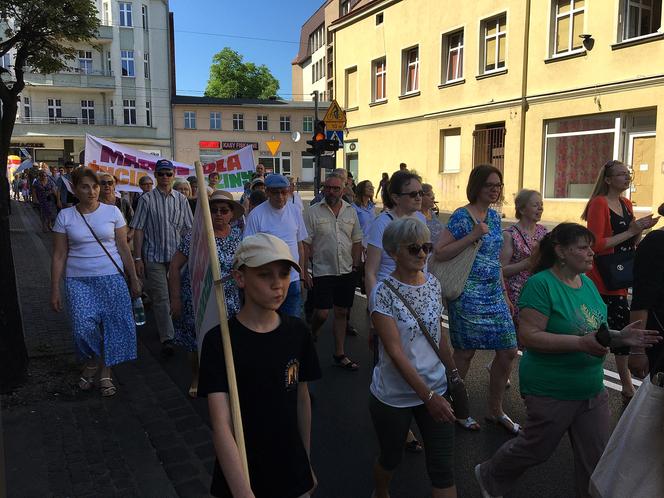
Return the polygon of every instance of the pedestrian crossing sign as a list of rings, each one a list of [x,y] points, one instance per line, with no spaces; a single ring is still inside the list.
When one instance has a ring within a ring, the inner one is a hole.
[[[337,141],[338,142],[338,146],[339,148],[343,148],[343,131],[339,130],[326,130],[326,139],[331,140]]]

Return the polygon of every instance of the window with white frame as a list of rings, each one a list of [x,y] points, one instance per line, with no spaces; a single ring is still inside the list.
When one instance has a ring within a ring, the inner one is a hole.
[[[446,173],[456,173],[461,171],[461,130],[459,127],[454,129],[440,130],[440,163],[439,172]]]
[[[127,2],[119,2],[120,26],[125,27],[133,27],[132,14],[132,4]]]
[[[352,109],[358,107],[358,85],[357,66],[346,70],[345,79],[346,94],[345,109]]]
[[[192,111],[185,111],[184,114],[184,128],[187,129],[196,129],[196,113]]]
[[[372,62],[372,101],[375,102],[386,100],[386,58],[381,58]]]
[[[314,120],[313,116],[304,116],[303,119],[303,132],[308,133],[313,132],[313,122]]]
[[[325,28],[324,24],[322,24],[309,35],[309,54],[312,54],[322,46],[324,45],[325,41],[324,34]]]
[[[290,116],[280,116],[280,131],[283,132],[290,132],[291,130],[291,120]]]
[[[291,153],[289,152],[282,152],[281,155],[281,174],[287,176],[291,174]]]
[[[62,118],[62,103],[61,99],[47,98],[47,106],[49,121],[54,123],[58,118]]]
[[[450,83],[462,80],[463,76],[464,46],[464,32],[463,29],[443,36],[443,74],[442,83]]]
[[[129,77],[135,77],[134,50],[121,50],[121,58],[122,76]]]
[[[81,112],[82,124],[86,124],[91,125],[95,123],[94,100],[81,100]]]
[[[136,114],[136,103],[135,99],[123,99],[123,109],[124,125],[137,125]]]
[[[658,32],[661,26],[662,4],[662,0],[621,0],[620,15],[621,26],[620,35],[621,42],[636,38],[647,36]]]
[[[583,39],[579,36],[583,33],[585,12],[585,0],[555,0],[551,3],[553,8],[552,17],[554,24],[553,28],[552,51],[552,55],[565,54],[583,48]]]
[[[506,52],[507,30],[506,13],[493,18],[482,21],[482,43],[481,41],[482,52],[480,72],[483,74],[501,70],[505,68],[506,64]]]
[[[146,101],[146,126],[150,127],[152,126],[151,111],[151,101]]]
[[[78,56],[79,70],[81,73],[88,74],[92,73],[93,69],[92,51],[78,50]]]
[[[412,47],[402,52],[402,94],[414,93],[419,90],[419,47]]]
[[[107,59],[107,68],[108,76],[112,76],[112,56],[111,51],[108,51],[106,61]]]
[[[142,5],[141,7],[142,21],[142,28],[145,30],[149,29],[148,28],[148,6],[146,5]]]
[[[257,131],[268,131],[268,115],[257,115]]]
[[[150,64],[149,53],[145,51],[144,56],[144,76],[146,79],[150,79]]]
[[[619,114],[603,114],[599,115],[572,117],[545,122],[544,198],[563,198],[586,199],[590,196],[600,169],[608,161],[618,157],[621,127]]]
[[[31,116],[31,104],[30,97],[25,96],[27,97],[23,97],[23,117],[26,118],[30,118]]]
[[[103,2],[102,7],[102,24],[108,26],[112,25],[111,24],[110,19],[110,6],[108,2]]]
[[[221,130],[221,125],[222,121],[221,112],[210,112],[210,129],[213,130]]]
[[[340,3],[340,17],[345,15],[349,13],[351,8],[351,4],[350,0],[342,0]]]
[[[244,115],[241,113],[234,113],[232,118],[233,128],[234,131],[240,131],[244,130]]]
[[[111,101],[109,105],[109,112],[110,120],[110,124],[114,125],[115,123],[114,110],[113,101]]]

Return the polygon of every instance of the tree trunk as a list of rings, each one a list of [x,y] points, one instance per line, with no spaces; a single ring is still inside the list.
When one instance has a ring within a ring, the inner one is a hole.
[[[6,164],[18,106],[16,98],[11,92],[6,92],[10,95],[2,94],[2,117],[0,123],[0,167],[3,171],[0,175],[0,391],[6,391],[23,380],[27,371],[28,360],[23,331],[22,319],[19,304],[14,263],[11,245],[9,220],[10,202],[10,192]]]

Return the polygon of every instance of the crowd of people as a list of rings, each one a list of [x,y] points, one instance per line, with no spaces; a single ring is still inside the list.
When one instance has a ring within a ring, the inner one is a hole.
[[[433,187],[403,163],[391,176],[384,172],[376,190],[369,179],[356,183],[346,169],[332,170],[306,209],[292,179],[257,168],[239,200],[219,188],[219,174],[208,175],[207,195],[223,284],[249,468],[249,479],[244,478],[241,456],[233,435],[227,379],[219,329],[196,331],[188,263],[193,215],[200,200],[195,177],[176,179],[172,162],[159,159],[153,175],[140,179],[141,192],[130,199],[118,195],[116,177],[68,164],[59,172],[22,173],[15,179],[14,195],[38,203],[44,231],[54,231],[51,302],[54,311],[69,310],[76,349],[83,362],[78,387],[87,392],[97,386],[104,397],[116,394],[111,367],[136,358],[136,323],[131,303],[143,295],[149,302],[165,360],[179,347],[188,353],[191,364],[190,396],[208,398],[217,457],[211,488],[212,496],[308,498],[318,484],[310,460],[311,405],[307,383],[322,376],[315,344],[332,310],[333,365],[352,373],[363,367],[345,352],[346,337],[357,333],[349,320],[358,286],[366,294],[374,361],[368,405],[380,451],[372,471],[375,498],[388,498],[391,477],[406,450],[424,453],[433,497],[456,497],[454,473],[454,429],[480,431],[480,418],[470,414],[464,381],[477,350],[493,351],[493,359],[486,367],[489,377],[485,423],[496,424],[513,437],[474,469],[483,497],[507,494],[526,470],[548,459],[567,432],[574,450],[576,495],[589,497],[589,479],[610,437],[608,398],[603,382],[603,365],[608,352],[615,354],[625,405],[635,395],[630,370],[640,377],[664,368],[664,262],[664,229],[652,230],[659,218],[653,214],[636,219],[630,201],[621,194],[630,186],[631,174],[626,164],[612,160],[602,167],[595,189],[581,218],[588,224],[562,223],[550,231],[542,224],[543,202],[539,191],[523,189],[514,197],[516,223],[506,227],[496,207],[504,200],[502,171],[485,164],[472,169],[466,189],[468,203],[453,211],[445,222],[438,214]],[[514,420],[503,409],[504,396],[519,349],[519,385],[527,420]],[[632,281],[621,280],[616,264],[633,263]],[[458,268],[441,277],[435,267],[452,263]],[[422,438],[420,442],[410,429],[413,418]],[[449,316],[449,328],[441,322],[444,312]],[[450,293],[451,281],[459,291]]]

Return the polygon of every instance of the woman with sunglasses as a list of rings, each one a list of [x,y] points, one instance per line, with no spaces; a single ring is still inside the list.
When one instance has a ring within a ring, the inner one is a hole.
[[[401,461],[404,441],[414,417],[423,438],[427,472],[432,484],[434,497],[456,497],[453,469],[454,431],[454,413],[446,396],[448,387],[445,365],[452,365],[452,356],[441,326],[442,305],[440,284],[434,276],[423,272],[429,254],[432,250],[429,229],[418,219],[403,217],[389,224],[383,234],[382,245],[395,263],[394,270],[376,285],[370,304],[372,321],[380,339],[378,361],[373,371],[369,404],[372,420],[379,444],[380,453],[373,470],[376,498],[388,498],[392,474]],[[440,357],[433,347],[430,340],[440,349]]]
[[[595,237],[595,242],[592,247],[596,257],[619,252],[633,252],[644,230],[652,227],[658,221],[650,215],[636,220],[634,216],[632,202],[622,195],[631,185],[631,173],[628,167],[620,161],[613,160],[606,163],[600,170],[591,196],[581,216]],[[595,261],[588,275],[594,283],[608,308],[608,324],[610,328],[620,330],[629,323],[630,310],[627,298],[628,288],[610,290]],[[628,366],[629,348],[615,348],[610,351],[615,354],[615,360],[622,387],[621,395],[625,404],[630,401],[635,392]]]
[[[191,286],[189,270],[186,266],[191,244],[191,232],[184,235],[171,261],[169,269],[169,282],[170,306],[175,332],[174,342],[188,351],[190,357],[192,373],[192,380],[189,390],[189,396],[193,398],[197,397],[198,381],[198,368],[197,345]],[[243,216],[245,210],[228,192],[217,190],[210,196],[209,201],[215,239],[223,284],[228,318],[234,317],[241,307],[238,288],[231,276],[233,255],[242,239],[242,231],[230,224]]]
[[[500,214],[490,207],[501,201],[503,196],[503,178],[500,170],[490,165],[480,165],[473,169],[469,177],[466,192],[469,203],[452,214],[435,247],[435,257],[441,261],[448,261],[479,240],[482,242],[460,297],[448,302],[450,335],[454,351],[454,359],[462,378],[465,378],[476,350],[495,350],[495,357],[490,366],[490,377],[487,421],[500,425],[512,434],[518,434],[521,427],[503,412],[503,398],[513,361],[517,354],[516,334],[509,303],[503,283],[500,256],[503,240]],[[456,420],[465,430],[480,430],[480,425],[471,417]]]
[[[127,225],[131,222],[134,212],[128,200],[122,197],[116,196],[116,191],[117,179],[111,173],[103,172],[98,174],[99,178],[100,190],[99,199],[102,203],[116,206],[120,211],[122,213]]]

